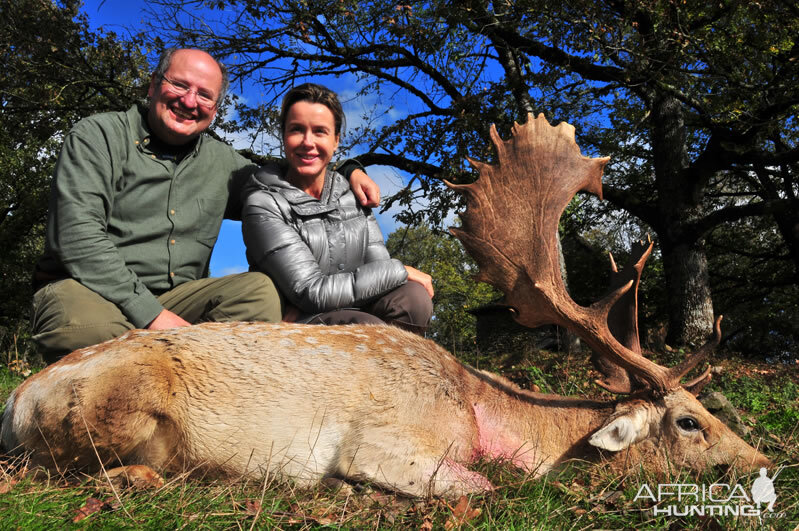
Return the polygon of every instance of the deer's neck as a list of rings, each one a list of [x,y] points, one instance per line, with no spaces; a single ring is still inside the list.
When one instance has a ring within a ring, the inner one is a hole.
[[[613,403],[519,391],[498,393],[492,392],[480,393],[472,403],[479,435],[473,458],[505,459],[537,476],[545,473],[555,465],[572,457],[587,457],[591,452],[587,439],[613,411]]]

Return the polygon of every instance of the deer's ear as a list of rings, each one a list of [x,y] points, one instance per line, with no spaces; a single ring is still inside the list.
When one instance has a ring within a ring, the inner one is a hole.
[[[588,441],[592,445],[610,451],[620,451],[645,438],[647,434],[647,426],[645,422],[645,415],[640,412],[633,411],[614,418],[592,435]]]

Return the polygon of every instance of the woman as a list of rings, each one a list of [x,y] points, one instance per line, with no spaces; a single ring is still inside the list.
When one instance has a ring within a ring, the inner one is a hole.
[[[304,84],[290,90],[283,99],[280,119],[284,150],[288,167],[266,166],[257,171],[244,190],[243,233],[251,270],[261,270],[269,275],[292,306],[283,320],[330,324],[365,323],[389,323],[422,334],[431,319],[433,288],[430,276],[391,258],[385,247],[382,234],[371,211],[360,205],[345,178],[328,167],[339,142],[344,120],[344,113],[335,93],[320,85]]]

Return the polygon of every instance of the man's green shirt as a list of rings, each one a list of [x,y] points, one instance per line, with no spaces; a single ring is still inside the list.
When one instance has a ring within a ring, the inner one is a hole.
[[[135,106],[125,112],[103,113],[82,120],[67,135],[57,163],[50,201],[46,248],[37,270],[52,278],[71,277],[117,305],[135,327],[144,327],[163,310],[155,296],[185,282],[207,276],[210,258],[223,218],[240,219],[239,183],[257,168],[229,146],[204,134],[179,162],[172,154],[153,150],[154,141],[146,125],[146,111]]]

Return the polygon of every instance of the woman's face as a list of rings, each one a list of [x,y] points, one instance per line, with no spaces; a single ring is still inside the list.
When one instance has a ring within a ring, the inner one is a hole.
[[[300,101],[293,104],[288,110],[283,135],[285,153],[289,166],[289,175],[301,179],[301,184],[309,184],[319,178],[323,178],[327,167],[338,145],[339,138],[335,131],[335,122],[333,114],[328,107],[320,103],[313,103],[306,101]]]

